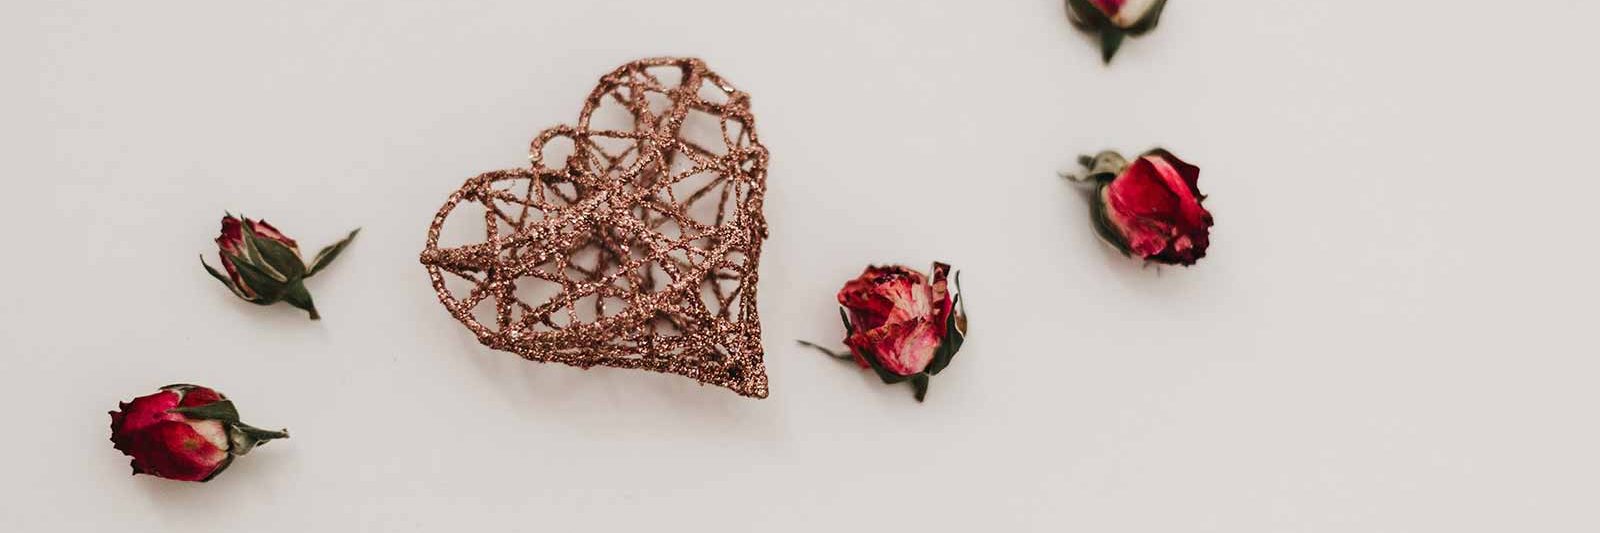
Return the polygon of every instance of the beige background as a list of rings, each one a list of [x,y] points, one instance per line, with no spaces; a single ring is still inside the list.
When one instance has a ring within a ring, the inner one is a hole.
[[[1596,424],[1594,172],[1596,3],[1174,0],[1159,31],[1129,42],[1108,70],[1091,40],[1068,26],[1059,1],[433,1],[147,2],[10,0],[0,7],[0,177],[4,184],[3,340],[0,531],[1259,531],[1596,531],[1600,437]],[[438,306],[416,259],[428,220],[449,192],[476,172],[522,165],[527,141],[541,128],[571,119],[596,77],[630,58],[695,53],[751,94],[773,160],[761,297],[773,397],[759,402],[659,374],[537,365],[482,348]],[[969,343],[919,406],[908,392],[793,345],[841,337],[832,293],[868,261],[924,265],[939,258],[963,268],[973,325]],[[1097,243],[1078,194],[1054,176],[1080,153],[1114,147],[1131,153],[1159,143],[1199,165],[1217,222],[1210,256],[1193,270],[1142,268]],[[233,396],[251,422],[293,431],[206,486],[135,477],[107,441],[107,409],[174,380],[210,384]],[[366,227],[345,258],[311,284],[326,320],[312,324],[287,307],[262,309],[236,301],[197,266],[224,209],[264,216],[312,247]]]

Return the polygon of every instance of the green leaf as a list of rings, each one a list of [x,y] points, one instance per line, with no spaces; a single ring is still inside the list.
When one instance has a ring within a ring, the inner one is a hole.
[[[231,278],[223,274],[209,265],[205,260],[203,254],[199,257],[202,264],[208,273],[213,277],[224,284],[228,289],[241,299],[250,300],[251,298],[238,288]]]
[[[1103,60],[1105,64],[1109,64],[1116,53],[1119,49],[1125,37],[1125,33],[1119,29],[1109,27],[1101,30],[1101,41]]]
[[[319,251],[313,259],[309,271],[304,275],[307,277],[313,276],[331,263],[353,240],[360,232],[359,227],[348,234],[346,238],[332,245],[326,247]]]
[[[239,414],[231,400],[222,400],[199,406],[174,408],[167,411],[180,414],[190,418],[208,420],[217,420],[229,423],[239,423]]]
[[[320,315],[316,309],[311,296],[301,280],[297,280],[289,285],[283,295],[283,300],[292,306],[307,311],[311,320],[320,320]]]
[[[244,285],[248,286],[258,297],[253,302],[262,305],[274,304],[281,299],[287,287],[285,283],[272,277],[254,265],[235,256],[234,265]]]
[[[930,382],[928,373],[920,373],[912,377],[911,381],[914,391],[915,397],[918,402],[923,402],[927,393]]]
[[[268,268],[282,276],[281,281],[290,282],[303,277],[306,273],[306,266],[298,254],[292,249],[277,241],[261,237],[252,232],[247,230],[245,234],[253,249],[258,252],[261,259]]]

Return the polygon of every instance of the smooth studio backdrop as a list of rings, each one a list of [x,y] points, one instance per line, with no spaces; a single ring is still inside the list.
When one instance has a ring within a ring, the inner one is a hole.
[[[1070,27],[1059,0],[747,1],[743,0],[139,2],[10,0],[0,7],[0,174],[5,260],[0,262],[1,531],[1253,531],[1591,531],[1600,529],[1595,330],[1594,162],[1599,4],[1587,3],[1173,0],[1158,31],[1128,42],[1108,69],[1091,38]],[[670,375],[534,364],[482,347],[440,307],[417,260],[430,219],[449,193],[477,172],[525,165],[527,142],[542,128],[572,120],[597,77],[627,60],[654,55],[697,55],[749,94],[772,159],[760,296],[772,398],[758,402]],[[921,405],[866,373],[794,345],[797,338],[832,343],[842,336],[833,293],[870,261],[925,266],[938,259],[962,268],[971,319],[970,340]],[[1159,146],[1198,164],[1216,223],[1210,255],[1194,268],[1143,268],[1096,241],[1080,192],[1056,177],[1082,153]],[[127,460],[109,444],[106,412],[128,398],[174,381],[210,384],[235,398],[249,423],[292,430],[204,486],[128,476]],[[360,225],[360,239],[311,285],[325,320],[239,302],[200,269],[224,210],[266,218],[313,249]]]

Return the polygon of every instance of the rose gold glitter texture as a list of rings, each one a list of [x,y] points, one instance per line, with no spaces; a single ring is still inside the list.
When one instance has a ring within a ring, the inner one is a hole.
[[[488,347],[513,352],[528,360],[562,363],[584,368],[600,365],[678,374],[758,399],[768,395],[756,301],[758,260],[767,229],[762,210],[768,152],[758,141],[747,95],[731,86],[696,58],[657,58],[631,62],[604,76],[588,97],[576,125],[549,128],[531,142],[531,168],[489,172],[470,179],[446,201],[430,227],[422,259],[442,304]],[[487,237],[480,243],[440,247],[440,233],[451,215],[472,217],[481,208]]]

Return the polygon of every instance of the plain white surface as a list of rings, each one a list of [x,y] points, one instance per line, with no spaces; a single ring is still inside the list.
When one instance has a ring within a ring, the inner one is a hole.
[[[1600,479],[1593,239],[1597,5],[1591,2],[1173,1],[1158,31],[1127,43],[1111,68],[1101,67],[1094,41],[1070,28],[1058,0],[407,2],[8,1],[0,10],[0,171],[4,185],[3,340],[0,531],[1021,531],[1596,531]],[[452,189],[477,172],[523,165],[527,141],[542,128],[570,119],[598,76],[630,58],[696,54],[753,96],[762,137],[773,153],[761,298],[773,397],[758,402],[668,375],[535,364],[482,348],[437,304],[417,258],[430,217]],[[970,341],[920,406],[899,388],[793,345],[841,337],[832,293],[868,261],[925,265],[940,258],[963,268],[972,321]],[[1055,177],[1080,154],[1110,147],[1133,153],[1159,143],[1197,164],[1217,222],[1209,257],[1192,270],[1141,268],[1097,243],[1078,193]],[[293,431],[204,486],[128,476],[127,460],[109,446],[106,411],[119,401],[175,380],[212,385],[234,397],[250,422]],[[361,225],[361,239],[311,287],[326,319],[314,324],[289,307],[259,308],[237,301],[199,269],[224,209],[266,217],[313,248]]]

